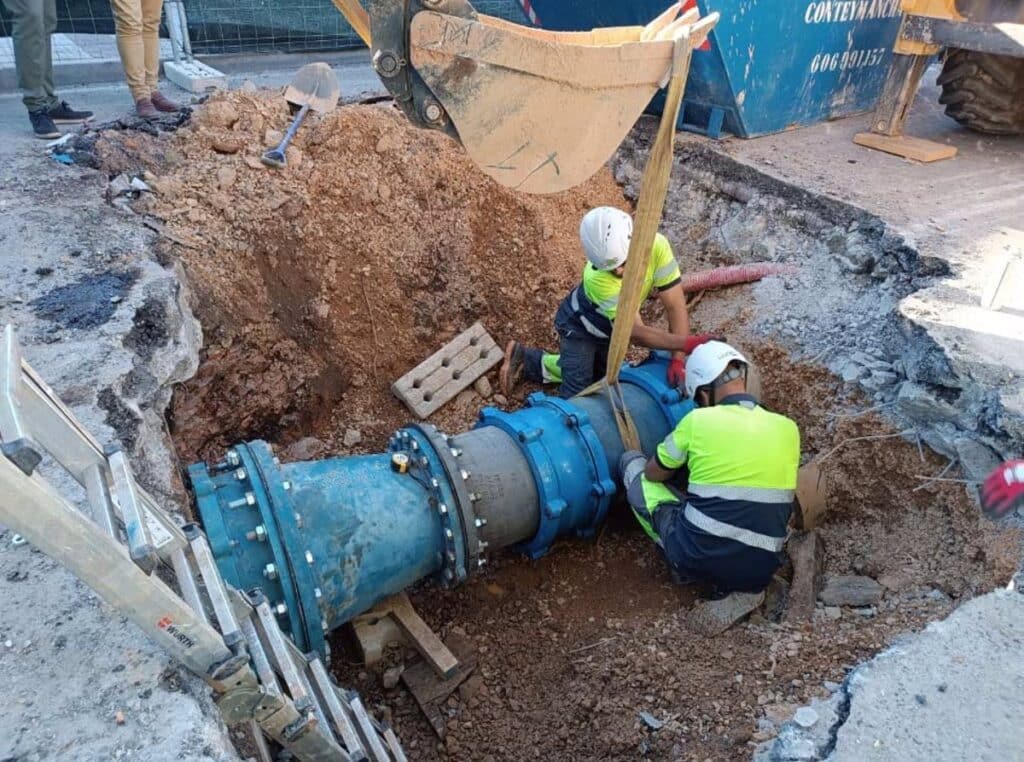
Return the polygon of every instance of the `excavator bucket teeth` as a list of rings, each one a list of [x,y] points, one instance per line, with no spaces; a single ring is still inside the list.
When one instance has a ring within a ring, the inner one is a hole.
[[[641,41],[642,27],[577,34],[539,33],[483,16],[471,19],[424,11],[414,15],[410,29],[411,65],[444,108],[468,154],[482,170],[503,185],[529,193],[553,193],[573,187],[591,177],[612,155],[668,74],[672,65],[674,45],[671,40]]]

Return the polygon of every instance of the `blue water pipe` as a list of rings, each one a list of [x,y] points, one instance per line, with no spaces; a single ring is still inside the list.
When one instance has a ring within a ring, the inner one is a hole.
[[[302,649],[327,654],[325,635],[384,598],[432,574],[445,586],[456,586],[485,563],[485,551],[511,546],[536,559],[561,535],[590,536],[601,523],[619,489],[617,467],[623,448],[607,394],[565,400],[537,392],[529,396],[526,407],[511,413],[486,406],[473,429],[451,437],[422,422],[395,431],[385,453],[281,464],[266,441],[252,441],[232,447],[217,465],[193,464],[188,472],[215,560],[224,578],[238,589],[262,588],[285,629]],[[622,395],[647,454],[693,406],[665,382],[668,356],[655,352],[644,363],[624,367],[620,375]]]

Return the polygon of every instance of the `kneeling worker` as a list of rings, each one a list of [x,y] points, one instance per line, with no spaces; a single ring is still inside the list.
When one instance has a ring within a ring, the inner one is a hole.
[[[747,359],[724,341],[710,341],[696,348],[686,361],[686,389],[698,407],[684,417],[647,462],[639,451],[625,452],[620,463],[629,501],[643,529],[662,549],[677,582],[710,582],[721,593],[761,593],[779,567],[796,485],[800,454],[799,430],[793,420],[766,410],[746,391]],[[685,496],[665,483],[683,468],[689,470]]]
[[[624,211],[611,207],[597,207],[586,213],[580,224],[580,240],[587,260],[581,282],[561,302],[555,318],[555,327],[560,339],[560,352],[556,354],[524,346],[514,340],[508,343],[500,376],[504,394],[510,394],[521,377],[537,382],[561,383],[559,395],[566,399],[578,394],[604,375],[613,323],[616,317],[623,276],[633,228],[632,218]],[[654,288],[665,309],[670,330],[666,331],[643,324],[638,315],[630,339],[639,346],[673,351],[667,379],[673,386],[683,386],[683,356],[710,337],[689,335],[689,321],[679,268],[667,238],[657,233],[641,295],[642,303]]]

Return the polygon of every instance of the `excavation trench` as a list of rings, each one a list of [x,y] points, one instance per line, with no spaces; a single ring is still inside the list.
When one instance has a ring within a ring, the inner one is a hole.
[[[595,539],[563,541],[537,562],[503,552],[461,587],[445,592],[428,580],[410,592],[420,615],[443,636],[463,642],[478,658],[478,671],[444,706],[448,733],[439,741],[403,687],[383,688],[382,671],[409,663],[413,654],[395,648],[373,669],[359,665],[344,631],[333,638],[334,672],[394,723],[412,759],[734,758],[747,756],[802,704],[894,639],[948,613],[959,601],[1006,582],[1017,559],[1016,539],[983,524],[961,483],[922,479],[942,472],[948,462],[927,447],[927,428],[890,418],[900,381],[933,359],[893,314],[896,301],[940,272],[863,212],[760,179],[697,143],[679,152],[664,227],[685,270],[759,260],[794,264],[794,274],[703,296],[693,309],[694,329],[726,335],[750,353],[762,371],[765,404],[799,422],[805,454],[826,454],[831,509],[821,527],[826,573],[868,575],[885,587],[879,603],[859,609],[821,608],[804,624],[783,623],[770,610],[710,641],[691,632],[685,621],[695,593],[673,585],[655,549],[619,507]],[[603,203],[630,208],[648,139],[640,129],[611,167],[581,188],[550,198],[516,196],[486,180],[446,137],[409,128],[395,111],[381,106],[348,106],[303,128],[285,171],[271,174],[256,158],[288,117],[277,100],[257,93],[236,93],[211,100],[189,126],[162,140],[109,135],[108,154],[148,172],[154,192],[135,207],[164,221],[163,255],[181,263],[193,289],[206,340],[199,372],[175,390],[170,426],[182,463],[216,459],[234,442],[262,437],[275,445],[282,461],[383,450],[388,436],[412,417],[388,390],[392,381],[478,319],[496,338],[552,344],[551,320],[558,301],[579,275],[576,227],[584,210]],[[469,428],[485,399],[470,389],[434,415],[431,422],[452,433]],[[510,400],[492,395],[486,404],[515,409],[528,389]],[[852,356],[861,369],[851,383],[838,375]],[[655,731],[639,712],[665,723]]]

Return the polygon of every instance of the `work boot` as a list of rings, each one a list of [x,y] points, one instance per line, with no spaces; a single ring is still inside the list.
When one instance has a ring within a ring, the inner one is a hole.
[[[61,101],[55,106],[47,110],[47,115],[57,124],[62,124],[83,123],[92,118],[94,112],[82,110],[75,110],[65,101]]]
[[[734,592],[721,599],[701,602],[694,607],[687,620],[689,627],[696,632],[707,637],[712,637],[725,631],[757,609],[764,601],[766,594],[762,591],[757,593]]]
[[[135,106],[135,111],[137,116],[146,120],[158,118],[160,115],[150,98],[141,98],[136,101]]]
[[[58,138],[62,135],[52,119],[45,110],[29,111],[29,117],[35,136],[41,139],[53,139]]]
[[[504,396],[510,396],[522,377],[524,366],[524,353],[522,345],[513,339],[506,344],[504,360],[499,373],[499,378]]]
[[[178,103],[170,99],[156,89],[151,94],[150,98],[154,107],[160,112],[171,113],[177,112],[182,110],[182,106]]]
[[[646,464],[646,459],[642,453],[636,450],[627,450],[621,456],[619,462],[619,471],[624,487],[627,488],[642,474]]]

